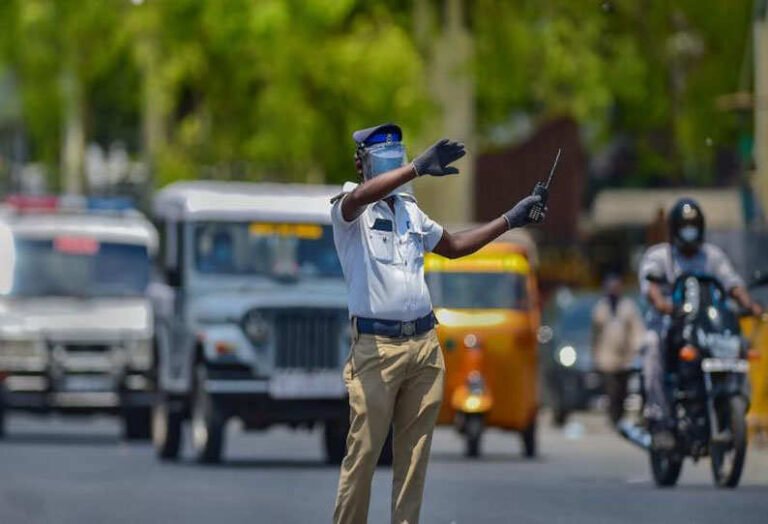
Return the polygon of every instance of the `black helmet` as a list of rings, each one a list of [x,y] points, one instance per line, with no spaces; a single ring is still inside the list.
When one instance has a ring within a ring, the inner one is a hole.
[[[700,206],[695,200],[688,198],[682,198],[676,202],[669,212],[668,222],[669,224],[669,237],[672,244],[682,251],[690,253],[697,251],[700,247],[704,240],[705,228],[705,221],[703,213]]]

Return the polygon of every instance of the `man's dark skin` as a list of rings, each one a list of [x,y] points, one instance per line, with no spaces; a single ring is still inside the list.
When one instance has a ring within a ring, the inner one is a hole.
[[[651,306],[667,316],[673,314],[673,305],[664,295],[661,285],[655,282],[651,282],[648,290],[647,297]],[[740,306],[758,318],[763,314],[763,308],[756,302],[752,300],[746,288],[739,286],[729,290],[730,296],[735,299]],[[692,257],[696,255],[697,250],[683,250],[682,254],[687,257]]]
[[[344,220],[351,221],[358,217],[364,210],[367,205],[383,199],[395,189],[416,178],[417,174],[412,164],[404,166],[377,176],[360,184],[343,199],[341,205],[341,210]],[[456,233],[450,233],[445,229],[441,238],[433,250],[437,254],[450,259],[462,257],[473,253],[505,232],[509,229],[506,220],[501,216],[493,220],[477,227]],[[356,161],[358,173],[362,173],[359,161]],[[386,199],[389,206],[393,206],[391,199]]]

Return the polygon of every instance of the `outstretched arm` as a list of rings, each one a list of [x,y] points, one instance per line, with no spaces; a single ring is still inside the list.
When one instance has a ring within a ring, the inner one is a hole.
[[[456,233],[451,233],[444,231],[440,240],[433,250],[436,253],[447,258],[458,258],[475,252],[498,237],[509,229],[520,227],[530,223],[529,214],[531,208],[540,201],[540,196],[529,196],[520,201],[511,209],[496,219],[482,225]]]
[[[758,317],[762,315],[763,311],[762,307],[757,302],[753,301],[745,287],[738,286],[731,289],[730,294],[739,304],[743,308],[751,312],[751,314]]]
[[[343,198],[341,205],[341,210],[344,220],[351,221],[358,217],[367,205],[382,199],[399,187],[419,176],[427,174],[435,176],[458,174],[458,169],[448,166],[465,155],[465,149],[463,144],[446,139],[442,139],[429,148],[407,165],[368,179]],[[359,157],[356,161],[360,170]]]
[[[382,199],[398,187],[416,178],[416,174],[412,164],[407,165],[382,174],[366,181],[359,185],[352,191],[344,197],[341,203],[341,210],[343,218],[348,222],[353,220],[359,216],[367,205]]]

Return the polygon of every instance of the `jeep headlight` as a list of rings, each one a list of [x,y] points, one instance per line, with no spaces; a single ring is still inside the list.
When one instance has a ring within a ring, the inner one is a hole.
[[[36,370],[44,368],[46,364],[45,359],[46,353],[36,340],[0,340],[0,369],[5,370]]]
[[[152,343],[150,339],[146,339],[142,340],[135,340],[130,342],[126,345],[127,353],[127,360],[131,369],[140,370],[147,370],[151,368],[153,364],[153,358]]]
[[[248,338],[254,346],[259,347],[265,346],[269,340],[270,332],[270,324],[258,310],[250,310],[244,317],[242,323],[243,330]]]

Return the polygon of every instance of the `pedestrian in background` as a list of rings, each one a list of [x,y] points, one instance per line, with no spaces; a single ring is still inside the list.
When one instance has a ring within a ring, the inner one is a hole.
[[[595,369],[599,372],[609,401],[608,412],[610,421],[616,426],[624,414],[624,403],[627,393],[627,386],[629,375],[633,362],[637,357],[645,329],[640,312],[633,300],[623,295],[623,287],[621,279],[615,275],[611,275],[604,281],[604,294],[595,305],[592,311],[592,352]]]
[[[417,524],[419,517],[432,435],[443,395],[444,361],[435,328],[436,321],[424,276],[424,253],[430,251],[449,258],[456,258],[473,253],[511,228],[527,225],[531,208],[541,200],[538,196],[527,197],[501,216],[481,226],[451,234],[420,210],[416,200],[407,189],[410,181],[422,175],[441,176],[458,174],[458,169],[449,165],[465,155],[464,144],[442,139],[406,165],[401,129],[391,123],[354,132],[356,166],[363,180],[359,185],[345,184],[344,191],[333,199],[332,216],[334,239],[348,289],[352,334],[350,355],[344,369],[344,380],[349,394],[350,422],[346,455],[342,463],[334,517],[335,523],[362,524],[367,522],[372,476],[391,424],[393,428],[393,478],[391,512],[392,523]]]

